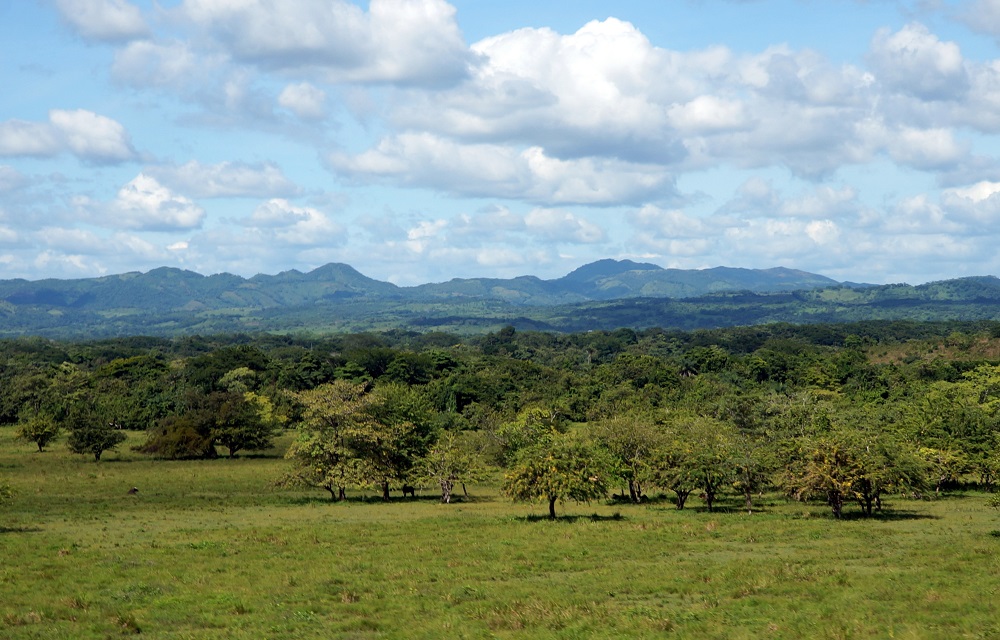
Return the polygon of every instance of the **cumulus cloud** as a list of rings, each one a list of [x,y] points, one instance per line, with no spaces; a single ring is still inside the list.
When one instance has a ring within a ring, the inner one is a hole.
[[[313,120],[321,119],[326,116],[324,105],[326,93],[309,83],[303,82],[301,83],[287,85],[278,96],[278,102],[280,106],[294,113],[301,118]]]
[[[261,163],[223,162],[209,166],[193,160],[179,166],[165,165],[147,168],[146,173],[171,188],[198,198],[233,197],[269,197],[298,195],[300,189],[286,177],[280,168],[271,163]]]
[[[454,18],[456,9],[443,0],[371,0],[368,12],[346,0],[315,2],[311,0],[250,0],[239,2],[220,0],[185,0],[179,9],[181,15],[215,39],[237,60],[271,70],[313,70],[336,82],[396,82],[437,85],[454,81],[464,76],[472,60]]]
[[[938,99],[956,99],[969,89],[969,80],[960,48],[955,42],[942,42],[923,25],[916,23],[911,23],[895,33],[885,29],[879,31],[873,40],[869,57],[869,62],[880,82],[889,89],[931,100]]]
[[[106,41],[118,41],[129,40],[145,36],[149,31],[139,9],[126,0],[56,0],[56,5],[63,19],[78,33],[86,39]]]
[[[194,229],[200,227],[206,216],[206,212],[191,200],[168,189],[151,176],[141,173],[120,189],[115,200],[102,212],[96,222],[108,227],[162,232]]]
[[[224,62],[216,56],[195,51],[187,43],[180,41],[155,42],[150,40],[138,40],[129,43],[116,51],[111,68],[112,76],[116,81],[136,87],[148,87],[169,88],[185,93],[188,86],[197,84],[199,80],[204,81],[206,73],[221,66]]]
[[[136,152],[132,145],[130,136],[124,126],[112,119],[83,109],[71,110],[52,109],[49,113],[49,122],[35,122],[16,120],[0,121],[0,156],[21,156],[52,157],[66,150],[86,162],[96,164],[114,164],[134,159]]]
[[[275,241],[283,244],[301,246],[327,245],[341,242],[344,238],[344,229],[322,212],[315,208],[297,206],[284,199],[276,198],[260,204],[249,217],[240,221],[242,225],[256,230]]]
[[[377,147],[355,156],[334,154],[328,159],[332,168],[343,175],[363,180],[382,179],[408,186],[427,186],[460,195],[518,198],[544,204],[571,204],[608,205],[674,197],[673,177],[656,167],[634,164],[613,159],[587,158],[564,160],[548,156],[542,148],[534,147],[520,150],[504,145],[480,144],[462,144],[428,134],[403,134],[395,137],[383,139]]]
[[[525,218],[525,223],[529,232],[539,235],[550,241],[565,243],[582,244],[594,244],[606,241],[607,236],[604,230],[596,224],[565,211],[549,209],[533,209]]]

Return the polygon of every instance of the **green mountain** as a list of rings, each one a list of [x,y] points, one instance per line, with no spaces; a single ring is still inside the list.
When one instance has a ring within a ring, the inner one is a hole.
[[[956,279],[915,286],[900,284],[879,286],[839,283],[819,275],[782,268],[764,270],[721,268],[687,271],[628,261],[603,260],[583,266],[558,279],[544,280],[531,276],[508,279],[461,279],[406,288],[368,278],[348,265],[330,264],[310,272],[291,271],[245,278],[227,273],[208,276],[172,268],[78,280],[0,281],[0,336],[35,335],[64,338],[239,332],[332,332],[401,329],[478,333],[512,324],[518,328],[557,331],[655,327],[693,329],[780,322],[805,323],[877,320],[1000,320],[1000,280],[991,276]]]

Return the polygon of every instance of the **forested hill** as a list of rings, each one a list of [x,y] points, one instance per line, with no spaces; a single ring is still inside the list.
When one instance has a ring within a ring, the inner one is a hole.
[[[0,336],[35,335],[64,338],[269,331],[308,333],[397,329],[482,333],[509,324],[520,328],[567,332],[600,329],[661,327],[687,330],[778,322],[806,323],[872,320],[1000,320],[1000,280],[991,276],[956,279],[915,286],[903,284],[877,286],[842,283],[814,274],[782,268],[762,270],[723,268],[687,271],[628,261],[605,260],[586,265],[559,279],[545,280],[530,276],[511,279],[458,279],[443,283],[401,287],[369,278],[347,265],[331,264],[307,273],[292,271],[246,279],[229,273],[209,276],[172,268],[79,280],[0,281]]]

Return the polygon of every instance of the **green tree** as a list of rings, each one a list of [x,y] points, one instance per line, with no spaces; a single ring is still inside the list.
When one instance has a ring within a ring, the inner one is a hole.
[[[548,501],[548,513],[551,520],[556,518],[555,504],[569,498],[578,502],[606,497],[610,462],[593,444],[571,434],[552,432],[549,438],[520,452],[514,465],[505,475],[502,490],[505,495],[517,501],[535,501],[541,499]]]
[[[436,484],[441,488],[441,503],[450,503],[456,483],[465,483],[478,481],[487,478],[486,467],[481,457],[470,441],[471,432],[456,433],[444,432],[423,458],[416,465],[414,472],[415,480]]]
[[[366,383],[354,384],[340,379],[294,395],[303,408],[303,420],[298,429],[298,435],[284,456],[293,463],[293,468],[279,482],[285,485],[307,485],[328,490],[333,500],[344,499],[346,488],[363,484],[371,474],[368,466],[355,449],[354,442],[356,432],[369,429],[369,423],[373,421],[369,411],[373,398],[368,392]]]
[[[593,438],[607,449],[613,462],[614,475],[626,484],[630,499],[637,503],[643,499],[643,486],[652,481],[652,469],[651,464],[654,454],[660,447],[663,441],[662,433],[653,422],[652,418],[646,415],[630,415],[608,419],[595,424],[592,429]]]
[[[667,428],[665,438],[654,461],[654,475],[658,485],[676,492],[678,508],[682,508],[687,497],[693,490],[700,490],[709,510],[713,509],[717,495],[733,480],[732,455],[733,428],[727,423],[707,416],[680,414],[672,417]]]
[[[830,506],[835,517],[841,518],[845,501],[855,500],[865,516],[871,516],[874,510],[882,508],[882,496],[890,493],[917,492],[926,487],[927,467],[910,447],[885,433],[860,431],[856,429],[841,429],[803,442],[799,457],[787,470],[784,479],[786,490],[791,496],[801,499],[822,495]]]
[[[113,450],[127,438],[126,434],[119,430],[104,416],[94,410],[92,405],[85,401],[77,401],[69,407],[66,422],[69,426],[69,436],[67,442],[70,451],[77,454],[93,454],[96,462],[100,460],[104,451]]]
[[[37,444],[38,452],[42,452],[46,446],[58,436],[60,432],[60,428],[58,424],[52,416],[45,413],[34,413],[29,417],[25,418],[20,424],[15,432],[15,437],[21,440]]]
[[[239,451],[247,450],[251,451],[267,449],[273,446],[273,437],[278,429],[272,414],[272,407],[266,397],[247,391],[243,393],[230,393],[222,394],[215,413],[214,424],[211,430],[211,435],[214,441],[228,449],[230,458],[234,458]]]

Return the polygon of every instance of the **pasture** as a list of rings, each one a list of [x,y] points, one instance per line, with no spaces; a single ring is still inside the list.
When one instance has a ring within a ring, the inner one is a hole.
[[[144,438],[139,432],[100,462],[67,453],[63,439],[41,454],[13,439],[13,427],[0,428],[0,475],[17,493],[12,503],[0,508],[0,638],[106,638],[134,634],[157,639],[310,638],[996,638],[1000,637],[1000,514],[986,507],[984,494],[964,491],[925,501],[891,499],[887,513],[867,521],[852,504],[836,522],[825,505],[793,503],[771,495],[752,516],[741,511],[736,498],[709,514],[695,497],[682,512],[666,500],[640,505],[602,503],[561,505],[559,521],[547,521],[544,505],[515,505],[497,495],[496,487],[470,487],[471,498],[451,505],[438,504],[433,488],[423,488],[415,499],[376,500],[377,491],[333,504],[325,492],[278,490],[271,484],[288,466],[279,450],[232,460],[156,461],[127,449]]]

